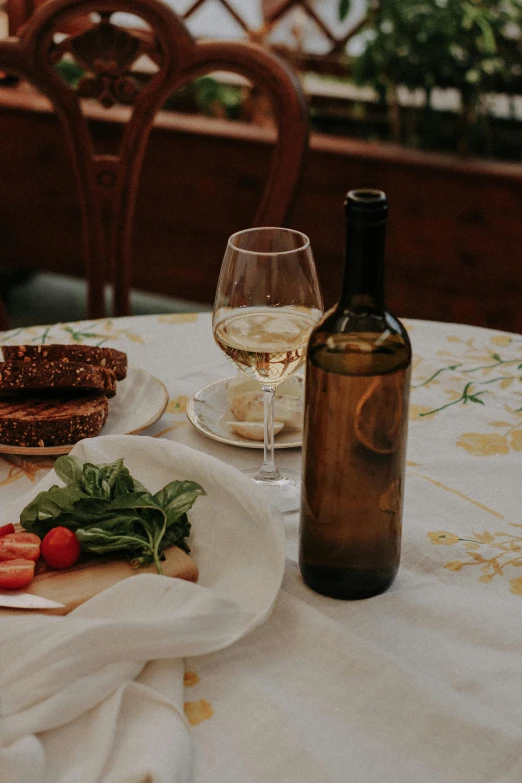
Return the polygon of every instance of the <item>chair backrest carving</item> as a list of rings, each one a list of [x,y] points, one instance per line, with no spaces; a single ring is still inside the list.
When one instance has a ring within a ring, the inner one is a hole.
[[[260,87],[271,99],[277,133],[271,165],[259,206],[251,225],[279,225],[285,222],[294,197],[302,168],[308,139],[307,105],[297,78],[284,62],[263,48],[251,43],[195,40],[177,15],[159,0],[50,0],[38,8],[18,35],[0,42],[0,66],[31,82],[48,97],[63,124],[74,167],[82,212],[83,239],[89,292],[88,317],[102,317],[104,313],[104,287],[107,282],[114,284],[114,315],[130,313],[131,257],[132,228],[136,197],[142,164],[155,115],[173,92],[193,79],[213,71],[231,71],[242,75]],[[94,99],[107,109],[116,104],[128,105],[130,117],[124,126],[120,147],[116,154],[102,154],[96,150],[82,108],[83,98]],[[56,65],[63,60],[73,60],[83,69],[83,75],[74,89],[63,79]],[[125,12],[141,19],[145,27],[122,27],[112,21],[116,12]],[[145,56],[150,67],[146,77],[135,71],[136,62]],[[79,18],[84,20],[77,33],[59,34],[63,30],[75,29],[73,23]]]

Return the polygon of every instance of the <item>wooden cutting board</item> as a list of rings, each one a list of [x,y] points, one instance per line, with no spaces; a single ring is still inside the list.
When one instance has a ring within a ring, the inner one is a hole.
[[[65,615],[85,601],[116,583],[142,573],[158,573],[154,565],[136,568],[123,560],[109,560],[97,558],[90,558],[78,563],[70,569],[55,570],[48,567],[41,561],[37,562],[35,576],[30,585],[23,592],[44,597],[63,604],[62,608],[30,610],[11,609],[0,607],[0,616],[35,612],[49,614]],[[176,577],[195,582],[198,578],[198,569],[193,559],[178,547],[171,547],[165,551],[166,560],[162,562],[162,568],[165,576]]]

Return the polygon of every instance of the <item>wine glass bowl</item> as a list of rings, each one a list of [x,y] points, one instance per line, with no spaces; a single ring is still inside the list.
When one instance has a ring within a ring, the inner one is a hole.
[[[296,371],[303,363],[310,333],[324,310],[309,239],[300,232],[285,228],[265,227],[238,232],[230,237],[222,264],[216,295],[213,316],[213,333],[217,344],[230,361],[240,370],[260,383],[263,389],[265,414],[264,431],[264,465],[251,477],[268,492],[274,504],[284,511],[298,509],[299,495],[298,478],[287,471],[281,473],[274,465],[273,402],[276,386]]]

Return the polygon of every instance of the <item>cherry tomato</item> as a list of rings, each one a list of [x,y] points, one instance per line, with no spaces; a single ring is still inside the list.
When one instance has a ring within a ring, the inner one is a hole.
[[[48,565],[54,568],[59,569],[67,568],[71,566],[78,560],[80,553],[80,544],[74,532],[63,526],[59,526],[50,530],[45,536],[41,545],[41,553],[43,558]]]
[[[34,575],[35,563],[33,560],[21,559],[15,559],[2,562],[0,562],[0,589],[20,589],[26,587],[31,581]]]
[[[19,559],[23,559],[35,561],[39,559],[41,541],[37,535],[26,532],[14,532],[6,535],[0,538],[0,561]]]
[[[15,532],[15,528],[13,524],[9,523],[2,526],[0,526],[0,537],[2,537],[8,534],[14,533]]]

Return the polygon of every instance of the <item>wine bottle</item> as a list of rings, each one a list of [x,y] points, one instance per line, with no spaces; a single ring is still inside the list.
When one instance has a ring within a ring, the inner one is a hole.
[[[328,596],[345,599],[366,598],[385,591],[394,580],[399,567],[411,364],[411,345],[405,328],[384,306],[384,252],[388,206],[385,194],[378,190],[350,190],[345,201],[346,233],[346,258],[340,302],[327,312],[312,331],[307,349],[299,558],[300,569],[305,583],[314,590]]]

